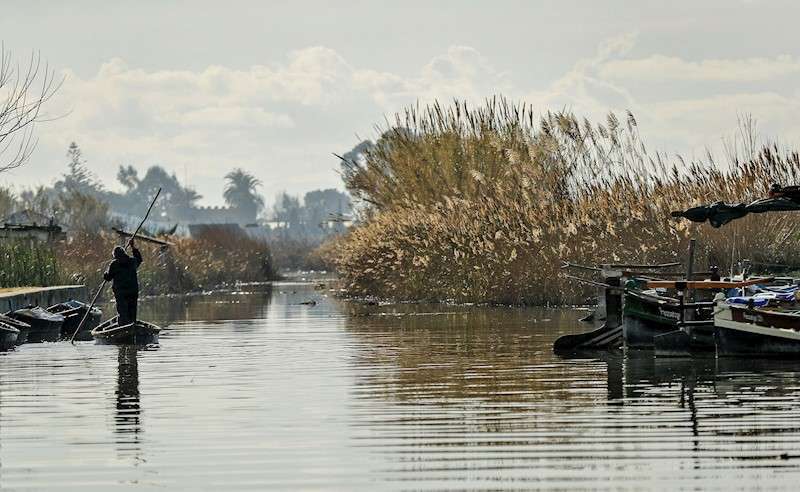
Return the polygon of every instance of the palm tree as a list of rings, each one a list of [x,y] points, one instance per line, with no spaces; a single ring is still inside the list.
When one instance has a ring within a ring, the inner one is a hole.
[[[255,222],[259,211],[264,207],[264,198],[257,192],[257,188],[263,184],[254,176],[239,168],[237,168],[225,175],[227,183],[224,190],[223,196],[229,207],[238,210],[240,218],[244,219],[243,221],[249,223]]]

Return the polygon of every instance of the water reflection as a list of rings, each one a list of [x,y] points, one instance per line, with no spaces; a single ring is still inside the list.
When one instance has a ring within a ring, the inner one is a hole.
[[[271,284],[243,286],[233,291],[202,293],[195,294],[153,297],[140,300],[139,309],[139,316],[161,326],[167,326],[175,322],[194,321],[211,322],[225,320],[239,320],[262,319],[266,317],[272,297],[273,288]],[[104,313],[114,313],[114,304],[103,306]]]
[[[350,307],[347,329],[359,342],[353,362],[358,374],[353,392],[361,413],[376,412],[356,427],[370,429],[359,442],[390,458],[394,464],[383,469],[393,480],[411,480],[426,483],[436,477],[464,477],[500,483],[529,483],[532,472],[564,487],[585,486],[595,482],[623,484],[632,481],[677,480],[676,486],[699,479],[722,486],[736,484],[736,477],[752,477],[765,468],[789,468],[797,472],[793,458],[800,443],[800,372],[792,362],[715,359],[664,359],[647,352],[589,352],[566,358],[553,355],[550,349],[556,336],[582,329],[577,323],[580,313],[573,311],[496,309],[469,307],[391,306]]]
[[[116,412],[114,416],[117,452],[120,457],[131,457],[137,462],[141,457],[140,439],[141,425],[140,417],[141,413],[139,387],[138,348],[134,346],[125,345],[118,347],[118,371],[116,395]]]
[[[159,350],[151,351],[87,344],[30,344],[0,356],[0,488],[46,490],[57,487],[107,490],[126,483],[149,489],[376,489],[691,488],[791,488],[800,477],[800,366],[782,361],[659,359],[645,353],[584,353],[568,359],[553,355],[550,344],[559,335],[580,330],[580,311],[420,305],[366,306],[332,300],[312,286],[277,286],[270,301],[264,293],[211,295],[195,299],[146,301],[144,315],[165,327]]]

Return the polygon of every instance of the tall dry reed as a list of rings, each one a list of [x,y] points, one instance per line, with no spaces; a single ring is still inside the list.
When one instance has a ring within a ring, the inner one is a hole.
[[[639,135],[637,122],[630,113],[621,121],[612,113],[603,124],[594,125],[567,113],[550,113],[538,118],[529,106],[515,106],[502,99],[493,99],[477,109],[459,101],[448,107],[437,104],[425,108],[411,107],[399,116],[360,163],[347,163],[343,179],[353,194],[370,205],[362,224],[349,234],[334,254],[337,266],[351,294],[422,300],[516,304],[581,303],[590,292],[562,276],[559,267],[562,261],[585,263],[630,262],[664,262],[682,259],[690,236],[699,239],[701,267],[712,263],[727,269],[736,258],[775,263],[794,262],[800,252],[800,214],[767,214],[748,217],[720,229],[670,219],[670,211],[712,201],[746,201],[765,196],[770,183],[798,184],[800,160],[796,152],[785,152],[773,145],[757,149],[750,139],[722,165],[710,155],[702,161],[690,162],[647,151]]]
[[[139,271],[140,292],[144,295],[169,294],[216,288],[238,282],[268,281],[276,278],[269,248],[264,242],[251,238],[244,233],[237,234],[212,231],[190,238],[164,238],[173,243],[171,247],[164,249],[143,241],[137,243],[144,257],[144,262]],[[70,241],[56,249],[59,276],[66,281],[96,286],[102,282],[102,275],[111,259],[111,253],[114,246],[119,243],[116,235],[101,233],[81,233],[73,236]]]

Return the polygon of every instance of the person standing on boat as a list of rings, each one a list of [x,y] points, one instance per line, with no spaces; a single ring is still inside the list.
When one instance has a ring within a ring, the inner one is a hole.
[[[112,281],[112,288],[116,302],[116,308],[119,315],[119,326],[127,325],[136,321],[139,290],[137,271],[143,260],[140,252],[131,240],[131,245],[133,256],[129,256],[122,247],[118,246],[113,249],[113,259],[104,275],[105,281]]]

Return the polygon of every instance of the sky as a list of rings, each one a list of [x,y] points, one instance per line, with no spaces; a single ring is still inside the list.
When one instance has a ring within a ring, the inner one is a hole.
[[[790,1],[731,0],[689,1],[402,1],[139,1],[135,2],[3,0],[0,39],[16,61],[24,62],[37,51],[65,81],[44,112],[54,119],[37,125],[38,148],[24,167],[0,175],[0,183],[18,188],[50,184],[66,170],[68,144],[78,142],[90,170],[114,190],[119,165],[132,165],[141,171],[159,163],[203,194],[202,205],[221,205],[225,173],[238,166],[262,180],[261,191],[269,202],[282,190],[297,195],[317,188],[342,187],[333,153],[345,153],[363,138],[375,138],[387,118],[408,105],[457,98],[477,103],[496,94],[531,104],[540,111],[567,109],[599,123],[607,112],[633,111],[649,149],[695,157],[735,135],[738,119],[750,114],[763,135],[793,146],[800,130],[800,39],[795,28],[800,5]]]

